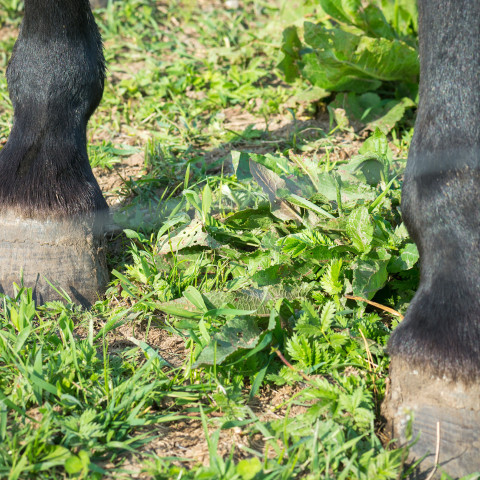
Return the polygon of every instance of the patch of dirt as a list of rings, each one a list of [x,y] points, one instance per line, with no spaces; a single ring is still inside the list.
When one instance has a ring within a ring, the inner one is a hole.
[[[142,471],[148,461],[158,457],[177,457],[176,463],[184,467],[200,463],[208,465],[210,458],[207,437],[198,412],[186,413],[178,413],[188,417],[171,423],[151,425],[142,432],[153,439],[138,449],[136,455],[126,454],[120,471],[115,473],[114,479],[128,479],[153,478],[153,476]],[[152,324],[147,334],[147,321],[137,322],[133,321],[125,324],[108,334],[109,351],[115,355],[143,341],[156,350],[160,356],[176,367],[181,366],[188,352],[185,348],[184,338],[172,334]],[[278,388],[266,386],[248,405],[261,422],[283,420],[288,411],[289,418],[306,412],[307,407],[303,405],[295,405],[287,406],[287,402],[304,388],[300,383],[293,386],[286,385]],[[218,437],[217,452],[220,457],[226,458],[234,451],[235,461],[250,457],[249,448],[262,452],[265,448],[265,438],[259,433],[251,434],[251,424],[244,427],[237,427],[221,430]],[[216,411],[209,415],[209,436],[219,429],[226,419],[224,412]],[[113,464],[102,465],[106,470],[113,469]],[[211,397],[209,401],[213,405],[216,401]],[[167,409],[169,405],[163,405],[162,411]],[[275,452],[271,449],[271,457],[275,456]],[[82,337],[82,332],[76,331]]]
[[[207,441],[200,419],[196,418],[160,427],[161,437],[153,441],[147,449],[159,456],[173,455],[190,458],[196,462],[208,464],[209,456]],[[268,388],[252,401],[249,405],[262,422],[284,419],[288,407],[282,405],[294,395],[301,390],[301,386],[290,386],[286,385],[276,390]],[[223,457],[228,456],[235,446],[234,457],[237,460],[251,456],[243,448],[258,448],[261,452],[264,447],[264,440],[262,436],[261,449],[258,438],[249,434],[250,427],[236,427],[220,431],[217,453]],[[210,434],[225,421],[225,417],[219,411],[208,416],[213,420],[214,427],[210,427]],[[294,417],[306,411],[306,407],[293,405],[290,409],[289,416]]]
[[[168,424],[153,425],[145,431],[155,437],[141,449],[141,456],[126,456],[122,469],[125,473],[116,473],[114,477],[118,479],[137,478],[154,478],[141,470],[148,459],[159,457],[178,457],[176,463],[185,467],[200,463],[208,466],[210,458],[206,434],[198,413],[192,413],[192,419],[184,419]],[[250,426],[220,430],[217,445],[217,454],[224,459],[229,456],[233,450],[233,457],[235,461],[251,457],[247,449],[254,449],[262,453],[265,448],[265,438],[260,434],[250,434]],[[276,412],[275,409],[281,405],[302,389],[301,385],[293,386],[284,386],[275,390],[267,388],[249,405],[261,421],[276,420],[282,420],[287,410],[287,406],[281,406]],[[208,434],[210,436],[220,428],[225,418],[219,411],[209,415],[210,422]],[[306,407],[293,405],[290,409],[288,416],[292,417],[305,412]],[[272,448],[269,455],[273,459],[276,454]]]
[[[114,164],[112,169],[108,169],[99,167],[93,168],[93,172],[97,180],[107,202],[111,207],[120,201],[121,197],[120,191],[125,185],[125,181],[130,179],[137,180],[141,178],[146,171],[145,164],[145,156],[144,152],[140,152],[128,157],[122,157],[121,162]]]
[[[287,402],[296,394],[303,390],[303,384],[298,384],[294,386],[286,385],[274,388],[270,385],[263,388],[259,395],[254,398],[249,404],[253,412],[258,416],[261,421],[267,421],[276,420],[284,418],[288,408],[285,404]],[[300,405],[294,405],[290,407],[289,414],[290,417],[294,417],[307,411],[307,407]]]
[[[277,150],[292,146],[294,141],[298,143],[311,142],[310,150],[297,155],[318,156],[319,160],[328,153],[329,162],[345,161],[357,154],[359,149],[370,132],[339,131],[327,138],[325,137],[331,129],[328,113],[321,113],[316,119],[305,115],[293,121],[290,115],[277,115],[270,118],[267,125],[264,118],[253,114],[238,106],[224,110],[224,128],[239,133],[238,139],[221,145],[215,148],[203,151],[203,160],[206,165],[218,165],[210,172],[215,173],[223,169],[224,173],[232,172],[230,152],[238,150],[259,154],[271,153]],[[140,152],[128,157],[121,157],[121,161],[109,169],[97,167],[93,169],[94,173],[107,201],[110,206],[116,205],[125,199],[121,191],[125,184],[125,180],[139,180],[147,171],[144,152]],[[120,134],[116,139],[106,135],[103,140],[107,139],[121,144],[135,144],[139,139],[133,139],[129,136]],[[255,130],[255,138],[242,137],[242,133],[250,126]],[[93,142],[99,141],[103,136],[97,134],[92,137]]]
[[[173,334],[158,326],[157,322],[152,321],[149,329],[147,320],[137,321],[133,320],[127,322],[111,331],[107,335],[109,353],[117,355],[124,351],[127,348],[132,348],[139,345],[143,342],[153,349],[164,359],[174,367],[180,367],[183,363],[188,352],[185,348],[185,339],[179,335]],[[75,334],[81,338],[86,338],[88,334],[87,330],[83,327],[76,327]],[[103,324],[96,324],[97,330],[104,326]]]
[[[319,160],[328,152],[329,162],[344,161],[357,154],[364,140],[369,136],[370,132],[366,131],[355,132],[354,130],[338,131],[326,138],[332,128],[328,114],[324,112],[315,117],[305,115],[293,121],[289,114],[278,115],[268,118],[268,125],[263,118],[246,111],[239,106],[224,110],[225,119],[224,128],[239,133],[238,139],[215,148],[204,153],[204,159],[207,165],[212,164],[222,159],[226,161],[223,172],[231,172],[232,168],[229,162],[229,153],[233,150],[239,150],[259,154],[271,153],[276,150],[293,147],[294,142],[301,144],[310,141],[309,150],[298,155],[318,156]],[[251,126],[255,130],[255,134],[261,138],[248,138],[251,133],[245,133],[246,129]]]
[[[120,342],[129,342],[129,346],[133,346],[135,341],[143,341],[155,349],[160,356],[167,361],[174,367],[180,367],[183,363],[188,352],[185,348],[185,339],[178,335],[171,334],[163,329],[157,327],[153,322],[147,334],[147,321],[127,323],[116,329],[112,336],[114,338],[120,338]],[[117,340],[110,344],[115,351],[115,344]]]
[[[18,33],[18,28],[14,26],[7,23],[0,27],[0,41],[7,41],[17,37]]]

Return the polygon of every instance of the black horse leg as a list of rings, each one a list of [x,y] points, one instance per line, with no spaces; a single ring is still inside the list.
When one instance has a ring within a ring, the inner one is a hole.
[[[59,297],[44,278],[63,289],[79,303],[87,305],[94,301],[105,286],[107,275],[100,231],[101,217],[109,210],[89,165],[86,147],[86,124],[102,98],[105,71],[101,39],[87,0],[25,0],[25,14],[7,71],[8,88],[14,109],[13,125],[8,141],[0,153],[0,291],[12,294],[12,281],[18,281],[22,269],[25,285],[33,287],[37,301],[42,302]]]
[[[404,440],[407,424],[413,417],[413,435],[420,434],[420,439],[413,449],[412,459],[428,455],[422,468],[432,468],[438,451],[438,464],[454,478],[480,470],[480,171],[480,2],[465,0],[419,0],[420,57],[421,63],[420,104],[403,187],[402,213],[409,232],[419,248],[421,263],[420,286],[403,322],[392,335],[389,348],[392,357],[390,393],[385,404],[385,412],[393,427],[393,435]]]

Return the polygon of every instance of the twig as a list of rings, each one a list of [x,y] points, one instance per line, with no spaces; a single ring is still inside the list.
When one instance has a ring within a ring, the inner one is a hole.
[[[436,427],[437,433],[436,449],[435,458],[435,464],[432,471],[430,473],[426,479],[427,480],[431,480],[436,472],[439,458],[440,444],[440,422],[437,421]]]
[[[306,381],[310,381],[312,380],[309,376],[305,374],[301,371],[300,370],[296,370],[285,358],[282,353],[278,350],[275,350],[275,352],[280,359],[287,367],[295,372],[300,374]]]
[[[367,303],[378,308],[388,312],[400,318],[400,320],[403,320],[404,316],[397,311],[391,308],[375,302],[366,299],[362,297],[357,296],[345,295],[345,298],[358,301],[362,301]]]

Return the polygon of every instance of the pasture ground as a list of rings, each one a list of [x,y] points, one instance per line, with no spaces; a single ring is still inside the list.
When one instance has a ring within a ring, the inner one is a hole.
[[[401,177],[413,129],[406,121],[387,136],[347,120],[341,108],[327,108],[328,100],[301,81],[287,85],[277,68],[283,29],[307,15],[302,2],[124,0],[95,13],[105,42],[108,77],[104,98],[88,127],[90,161],[114,214],[115,225],[109,234],[109,263],[112,274],[108,293],[88,312],[66,301],[35,307],[28,291],[21,289],[16,299],[3,298],[0,310],[0,478],[17,479],[101,478],[204,479],[397,479],[406,473],[406,448],[394,448],[384,434],[380,406],[387,387],[388,359],[384,347],[400,316],[348,296],[366,297],[403,314],[418,283],[417,253],[402,224],[399,212]],[[0,67],[4,72],[21,20],[21,1],[0,0]],[[0,79],[0,149],[7,139],[12,115],[4,75]]]

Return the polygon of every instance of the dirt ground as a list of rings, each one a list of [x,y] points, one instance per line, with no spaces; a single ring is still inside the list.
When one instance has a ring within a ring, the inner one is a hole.
[[[207,436],[198,413],[191,413],[181,420],[164,424],[155,424],[143,430],[150,439],[139,450],[140,454],[133,455],[126,453],[122,467],[123,473],[116,473],[114,479],[151,478],[149,474],[141,471],[146,459],[158,457],[178,457],[177,463],[188,468],[189,464],[199,464],[208,465],[210,458]],[[185,342],[183,338],[151,325],[147,334],[147,321],[127,323],[107,335],[109,350],[114,355],[137,345],[141,341],[145,342],[174,367],[180,367],[189,353],[185,348]],[[274,388],[266,385],[247,406],[252,411],[251,415],[264,422],[284,419],[286,414],[293,417],[306,411],[306,407],[300,405],[286,406],[288,400],[302,390],[302,383],[295,386],[285,386]],[[248,426],[225,429],[220,431],[217,453],[226,459],[234,449],[234,459],[240,460],[251,456],[246,449],[253,449],[260,452],[264,450],[265,444],[264,438],[259,434],[251,434]],[[221,426],[225,419],[221,410],[209,415],[214,425],[208,433],[210,435]],[[167,400],[159,408],[159,413],[168,410],[171,406]],[[211,397],[205,400],[207,405],[215,407],[215,399]],[[102,466],[107,470],[114,465],[106,464]],[[82,336],[87,333],[77,330],[76,333]]]

